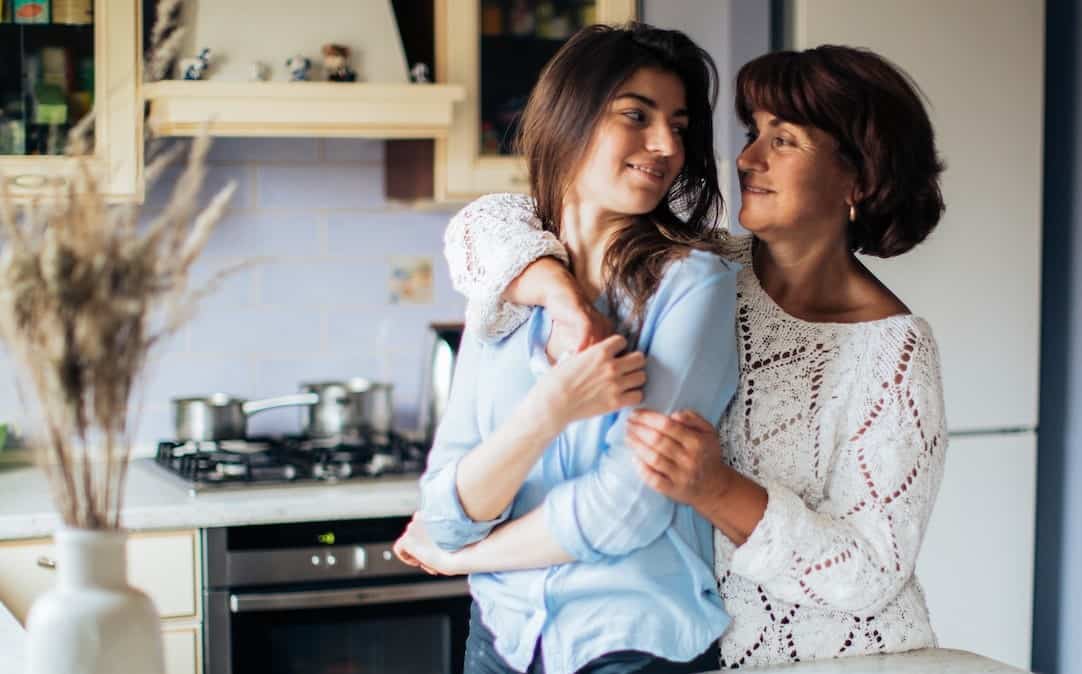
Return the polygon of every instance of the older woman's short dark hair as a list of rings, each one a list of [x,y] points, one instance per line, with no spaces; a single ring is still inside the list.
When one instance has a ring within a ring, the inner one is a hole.
[[[746,125],[751,125],[755,110],[765,111],[794,124],[815,126],[835,138],[841,157],[854,168],[861,196],[856,208],[857,220],[849,225],[849,242],[851,250],[881,257],[892,257],[906,252],[925,239],[938,223],[944,207],[938,179],[944,167],[937,153],[932,126],[917,87],[903,71],[869,50],[826,45],[800,52],[785,51],[766,54],[744,65],[737,75],[736,113]]]

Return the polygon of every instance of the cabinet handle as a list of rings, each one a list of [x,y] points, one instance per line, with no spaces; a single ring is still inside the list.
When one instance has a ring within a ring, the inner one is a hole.
[[[49,181],[46,176],[38,174],[22,174],[11,177],[10,181],[13,186],[26,189],[39,189],[45,187]]]
[[[55,570],[57,565],[55,560],[46,556],[42,556],[37,559],[36,563],[39,567],[52,570]]]

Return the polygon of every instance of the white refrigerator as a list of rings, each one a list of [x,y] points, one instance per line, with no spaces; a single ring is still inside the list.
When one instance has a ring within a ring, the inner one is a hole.
[[[941,350],[950,440],[944,481],[917,567],[941,646],[970,650],[1028,670],[1031,650],[1038,393],[1044,55],[1044,2],[1040,0],[791,0],[786,4],[785,42],[798,49],[829,43],[869,47],[904,68],[926,93],[940,149],[948,166],[942,182],[947,211],[936,232],[916,250],[895,260],[866,260],[874,272],[932,326]]]

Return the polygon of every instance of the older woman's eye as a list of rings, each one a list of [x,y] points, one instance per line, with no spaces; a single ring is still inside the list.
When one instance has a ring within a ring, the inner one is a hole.
[[[745,131],[745,136],[746,144],[750,144],[755,141],[758,135],[756,131],[750,128]]]
[[[782,147],[789,144],[787,140],[779,136],[776,136],[770,140],[773,147]]]

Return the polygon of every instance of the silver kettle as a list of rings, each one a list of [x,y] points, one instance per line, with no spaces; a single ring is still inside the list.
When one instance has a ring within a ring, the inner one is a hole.
[[[427,447],[431,447],[436,431],[448,405],[458,353],[464,329],[462,323],[432,323],[428,329],[428,344],[426,360],[424,364],[419,413],[419,433]]]

